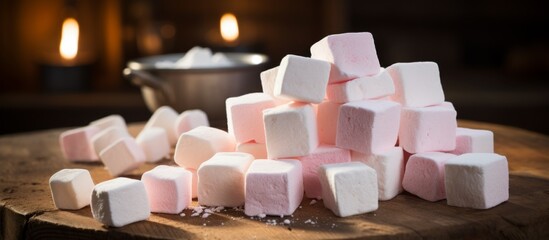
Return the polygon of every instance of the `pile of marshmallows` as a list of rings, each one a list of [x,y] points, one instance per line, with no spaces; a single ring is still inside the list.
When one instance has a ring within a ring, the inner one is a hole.
[[[146,161],[155,161],[169,154],[170,144],[176,144],[174,159],[178,166],[159,166],[143,174],[141,181],[124,178],[116,178],[94,186],[89,173],[80,169],[65,169],[53,175],[50,181],[54,202],[58,208],[78,209],[90,203],[94,218],[109,226],[120,226],[148,218],[150,211],[177,214],[190,205],[192,197],[197,197],[199,205],[233,207],[243,206],[247,216],[290,215],[297,209],[303,197],[322,198],[325,206],[341,217],[375,211],[379,200],[390,200],[404,190],[428,201],[447,199],[448,205],[481,209],[494,207],[508,199],[509,177],[506,157],[493,153],[493,135],[491,131],[457,128],[456,111],[451,103],[445,102],[437,64],[432,62],[397,63],[385,68],[380,68],[372,34],[364,32],[330,35],[312,45],[310,58],[293,55],[284,56],[279,66],[261,73],[263,93],[252,93],[226,100],[228,132],[209,127],[205,114],[198,110],[186,111],[179,115],[167,106],[157,110],[136,139],[130,137],[112,116],[93,122],[89,126],[63,133],[60,138],[64,154],[69,160],[87,160],[99,157],[113,176],[125,174]]]

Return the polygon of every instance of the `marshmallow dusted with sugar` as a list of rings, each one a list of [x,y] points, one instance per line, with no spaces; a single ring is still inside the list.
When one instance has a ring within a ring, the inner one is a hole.
[[[399,135],[399,145],[408,152],[413,153],[436,151],[453,151],[456,145],[456,134],[457,122],[456,117],[457,113],[454,109],[446,106],[433,106],[418,108],[406,107],[402,108]]]
[[[93,218],[107,226],[114,227],[121,227],[131,223],[146,220],[150,215],[150,209],[146,190],[144,185],[141,181],[127,178],[120,177],[103,182],[96,185],[91,195],[91,209]]]
[[[350,216],[374,211],[378,209],[378,196],[377,175],[374,169],[361,162],[327,164],[320,166],[319,171],[320,181],[322,186],[323,200],[325,207],[329,208],[336,215],[340,217]]]
[[[235,138],[236,142],[241,143],[251,141],[255,141],[261,143],[265,143],[265,138],[263,116],[263,110],[277,106],[276,105],[275,100],[269,95],[265,93],[250,93],[242,96],[227,98],[226,101],[227,123],[229,134],[232,134]]]
[[[278,216],[293,214],[301,202],[303,197],[303,188],[302,167],[300,161],[287,159],[283,160],[268,160],[264,159],[255,161],[251,164],[246,175],[246,185],[245,206],[244,213],[249,216],[256,216],[262,214]]]
[[[444,93],[442,88],[438,66],[435,62],[414,62],[410,63],[396,63],[388,67],[387,70],[393,79],[395,88],[395,93],[392,97],[394,100],[400,103],[405,107],[425,107],[440,104],[444,102]]]
[[[509,174],[507,158],[501,155],[493,153],[467,153],[448,160],[445,166],[445,185],[447,204],[452,206],[473,208],[478,209],[486,209],[494,207],[509,199]]]
[[[396,144],[400,120],[400,113],[401,109],[399,104],[391,101],[377,100],[366,100],[361,101],[346,103],[339,108],[339,115],[336,139],[336,146],[342,148],[351,150],[367,154],[371,154],[382,153],[388,150]]]
[[[111,176],[118,176],[129,173],[131,171],[136,169],[145,162],[146,158],[145,154],[143,151],[134,139],[130,137],[125,137],[118,140],[104,149],[100,154],[100,158],[103,163],[106,167]]]
[[[446,153],[434,152],[426,152],[412,155],[407,162],[406,169],[403,182],[402,183],[405,190],[425,200],[434,202],[446,198],[445,188],[444,186],[445,172],[444,170],[446,161],[455,157],[455,155]]]
[[[402,147],[392,147],[391,149],[379,154],[365,154],[354,151],[351,152],[352,161],[358,161],[366,164],[375,170],[377,174],[378,184],[378,194],[379,200],[384,201],[389,200],[397,196],[403,190],[402,183],[403,175],[404,177],[405,164]]]
[[[151,117],[147,122],[143,130],[153,127],[159,127],[164,129],[168,137],[169,141],[172,146],[176,144],[178,137],[177,132],[175,128],[175,124],[178,117],[178,113],[175,110],[168,106],[162,106],[156,110]]]
[[[219,152],[231,152],[235,150],[235,146],[236,144],[233,136],[222,130],[210,127],[200,126],[181,135],[175,149],[174,159],[177,164],[185,168],[197,169],[203,162],[211,158],[215,154]]]
[[[264,110],[263,115],[265,126],[267,152],[270,159],[284,158],[289,157],[302,156],[310,154],[318,145],[318,136],[316,124],[316,118],[314,109],[311,104],[295,103],[290,103],[273,108]]]
[[[214,206],[237,207],[245,204],[245,176],[248,168],[254,159],[252,155],[246,153],[232,152],[221,152],[216,154],[210,159],[201,164],[197,171],[198,175],[198,200],[199,204],[209,206]]]
[[[124,137],[131,137],[131,135],[124,129],[118,126],[111,126],[101,131],[93,136],[91,140],[95,151],[97,155],[107,147],[116,141]]]
[[[51,176],[49,180],[49,184],[51,191],[53,201],[56,208],[61,209],[75,210],[90,205],[90,196],[95,185],[88,170],[82,169],[62,169]]]
[[[125,121],[123,117],[119,115],[115,114],[114,114],[99,119],[92,122],[88,125],[97,127],[103,130],[104,130],[110,127],[117,127],[126,131],[127,131],[127,126]]]
[[[87,126],[84,127],[68,130],[60,134],[59,140],[62,152],[65,158],[70,161],[75,161],[90,162],[96,161],[100,160],[94,149],[92,141],[94,135],[100,132],[101,128],[94,126]]]
[[[383,97],[393,95],[395,91],[394,83],[390,75],[385,69],[382,69],[377,75],[360,77],[346,82],[328,85],[327,90],[327,97],[329,101],[337,103],[344,103],[361,100],[382,98]]]
[[[466,153],[494,153],[494,137],[492,132],[488,130],[484,130],[464,128],[457,128],[456,133],[456,146],[454,150],[450,152],[454,154],[459,155]]]
[[[176,118],[175,123],[175,129],[178,137],[185,132],[189,131],[197,127],[202,126],[210,126],[209,121],[205,112],[201,110],[197,109],[193,109],[191,110],[187,110],[183,112]]]
[[[192,174],[191,172],[180,167],[176,167],[161,165],[151,170],[146,172],[142,175],[141,180],[144,184],[148,198],[151,212],[174,214],[180,213],[184,209],[192,204]]]
[[[324,99],[330,71],[330,65],[328,62],[295,55],[286,55],[281,61],[276,77],[274,89],[274,95],[277,97],[281,97],[297,101],[311,103],[320,103]]]
[[[336,83],[359,77],[375,75],[380,71],[380,64],[378,59],[372,34],[368,32],[358,32],[356,33],[350,33],[336,34],[327,36],[311,46],[311,54],[312,58],[327,61],[331,63],[330,79],[329,83]]]
[[[303,169],[303,181],[305,193],[308,198],[322,198],[322,188],[319,179],[318,173],[318,169],[322,164],[342,163],[351,161],[351,154],[349,150],[338,148],[334,146],[324,145],[320,145],[317,149],[310,154],[305,156],[297,157],[297,159],[301,161]]]
[[[156,162],[161,160],[169,156],[170,150],[170,145],[168,137],[165,130],[163,128],[155,127],[150,127],[152,128],[145,129],[140,133],[136,139],[137,144],[139,145],[145,154],[147,162]]]

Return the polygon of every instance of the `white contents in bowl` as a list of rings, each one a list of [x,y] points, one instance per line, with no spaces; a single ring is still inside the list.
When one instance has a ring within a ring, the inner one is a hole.
[[[223,67],[232,66],[233,64],[227,57],[226,55],[220,52],[213,54],[210,48],[204,48],[197,46],[195,46],[188,51],[183,57],[175,62],[167,61],[161,61],[155,63],[155,67],[162,68],[208,68]]]

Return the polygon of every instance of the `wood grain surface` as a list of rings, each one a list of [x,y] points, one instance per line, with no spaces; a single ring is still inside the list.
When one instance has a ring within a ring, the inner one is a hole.
[[[49,177],[58,170],[65,168],[88,168],[96,184],[111,178],[101,163],[71,163],[63,159],[58,142],[59,135],[64,129],[0,136],[0,239],[7,239],[216,239],[319,239],[380,238],[384,239],[463,238],[549,239],[549,137],[529,131],[498,125],[460,120],[459,126],[492,130],[495,135],[495,152],[508,156],[510,172],[510,200],[489,210],[478,210],[448,206],[444,200],[433,203],[425,201],[405,192],[390,201],[380,202],[378,211],[341,219],[324,207],[322,201],[312,204],[310,199],[305,198],[300,207],[292,217],[269,217],[262,219],[251,219],[245,216],[241,210],[227,209],[206,218],[191,217],[191,210],[184,210],[186,216],[162,214],[152,214],[148,220],[117,228],[108,228],[93,219],[89,207],[74,211],[58,210],[54,208],[48,184]],[[143,172],[153,168],[156,164],[146,164],[127,177],[139,179]],[[143,124],[132,124],[129,129],[134,135],[142,128]],[[160,164],[174,165],[173,160],[165,159]],[[279,224],[289,218],[290,224]],[[278,224],[271,224],[273,220]]]

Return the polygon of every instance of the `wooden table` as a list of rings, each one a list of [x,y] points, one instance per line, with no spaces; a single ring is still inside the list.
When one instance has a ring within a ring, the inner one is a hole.
[[[311,199],[304,199],[301,206],[291,218],[269,217],[260,220],[247,218],[243,212],[231,209],[214,214],[207,218],[191,217],[191,210],[185,210],[186,216],[162,214],[152,214],[148,221],[144,221],[117,228],[107,228],[92,218],[89,206],[73,212],[54,209],[47,180],[53,173],[64,168],[88,168],[95,182],[99,183],[111,178],[100,163],[69,163],[63,159],[58,144],[58,137],[62,129],[4,136],[0,136],[0,239],[31,238],[58,238],[68,239],[87,238],[184,239],[188,238],[209,239],[227,239],[276,238],[280,239],[343,238],[363,238],[368,237],[391,238],[483,238],[487,237],[521,239],[549,239],[549,136],[504,126],[461,120],[459,126],[492,130],[495,134],[495,152],[508,156],[510,172],[510,200],[489,210],[478,210],[447,206],[445,201],[427,202],[405,192],[392,200],[380,203],[378,211],[353,217],[339,218],[323,207],[322,200],[310,206]],[[141,173],[155,166],[149,163],[129,177],[139,178]],[[286,219],[292,220],[290,225],[267,225],[267,219],[279,223]],[[129,128],[132,133],[138,132],[142,124],[134,124]],[[174,164],[166,159],[162,164]]]

